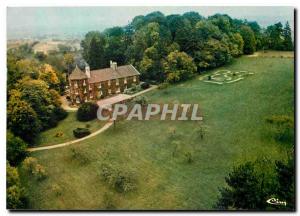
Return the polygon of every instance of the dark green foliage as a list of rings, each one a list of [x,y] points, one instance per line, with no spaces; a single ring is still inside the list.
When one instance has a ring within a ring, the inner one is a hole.
[[[64,108],[59,107],[55,107],[53,113],[54,111],[54,114],[57,120],[59,121],[64,119],[68,116],[68,112],[63,109]]]
[[[79,108],[77,112],[77,119],[80,121],[87,121],[95,119],[97,116],[97,111],[99,106],[95,103],[91,102],[85,102],[87,103],[83,103]]]
[[[254,33],[252,29],[248,26],[242,26],[240,30],[240,33],[243,38],[244,42],[244,54],[253,54],[255,52],[256,48],[256,41]]]
[[[279,185],[276,192],[280,200],[283,200],[287,202],[287,206],[283,208],[289,209],[291,210],[295,210],[295,169],[294,164],[295,162],[292,157],[286,162],[288,163],[285,163],[281,161],[276,161],[276,169],[278,181]]]
[[[292,39],[291,30],[289,23],[287,22],[284,29],[283,30],[283,38],[284,36],[283,45],[283,50],[291,51],[294,50],[294,47]]]
[[[8,160],[10,164],[14,166],[19,164],[26,156],[27,154],[27,150],[26,152],[27,145],[21,138],[14,136],[11,132],[7,132],[7,160]]]
[[[151,85],[147,82],[142,82],[140,85],[142,89],[148,89],[150,86]]]
[[[83,48],[83,56],[88,63],[90,67],[91,70],[96,69],[98,69],[107,66],[109,62],[106,62],[104,51],[107,42],[104,35],[99,32],[95,31],[94,31],[87,33],[84,40],[82,42],[81,40],[81,45]]]
[[[47,57],[46,53],[45,55],[44,52],[36,52],[35,54],[35,58],[39,60],[40,61],[44,61]]]
[[[221,66],[230,62],[233,57],[237,57],[243,54],[251,54],[257,50],[262,49],[271,49],[275,47],[274,43],[279,40],[275,33],[281,27],[276,25],[275,31],[271,25],[266,31],[260,27],[257,22],[244,20],[234,19],[225,14],[216,14],[207,18],[202,17],[199,13],[191,11],[183,14],[184,15],[174,14],[166,16],[158,11],[156,11],[144,16],[142,15],[134,17],[131,23],[124,27],[115,27],[107,29],[103,33],[97,32],[89,32],[81,43],[83,48],[83,56],[90,65],[92,69],[104,67],[108,66],[110,60],[116,61],[119,65],[128,64],[133,64],[141,73],[140,80],[154,80],[158,82],[165,82],[167,79],[163,62],[170,53],[177,51],[184,52],[190,56],[198,68],[198,72],[209,69]],[[286,50],[292,50],[291,30],[288,23],[284,30],[280,30],[283,41],[279,42],[280,46],[275,49]]]
[[[90,130],[87,128],[75,128],[77,129],[73,130],[73,133],[76,138],[81,138],[87,136],[91,134]]]
[[[220,189],[221,196],[218,201],[216,205],[216,209],[223,209],[260,210],[264,210],[269,206],[266,202],[270,197],[273,193],[273,188],[275,184],[272,179],[274,172],[273,173],[269,166],[270,161],[261,161],[253,163],[252,162],[248,162],[237,167],[234,167],[233,171],[225,178],[225,180],[228,186]]]

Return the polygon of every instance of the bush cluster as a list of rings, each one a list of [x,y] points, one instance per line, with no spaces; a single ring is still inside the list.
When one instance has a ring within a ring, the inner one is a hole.
[[[73,130],[73,133],[76,138],[81,138],[87,136],[91,134],[90,130],[87,128],[75,128],[77,129]]]
[[[101,175],[102,179],[118,192],[121,193],[125,193],[136,190],[137,184],[136,178],[134,174],[134,173],[124,171],[114,167],[110,165],[103,164],[101,170]]]
[[[85,102],[87,103],[83,103],[79,108],[77,112],[77,119],[80,121],[89,121],[95,119],[97,116],[97,111],[99,106],[95,103],[91,102]]]

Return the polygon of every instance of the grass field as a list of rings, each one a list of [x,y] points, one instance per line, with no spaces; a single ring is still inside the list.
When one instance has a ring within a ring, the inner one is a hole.
[[[212,209],[218,195],[218,188],[225,184],[224,178],[234,165],[266,156],[272,160],[286,158],[286,147],[272,138],[265,122],[266,117],[278,114],[285,114],[293,116],[294,94],[294,82],[293,59],[285,58],[257,58],[241,57],[230,65],[211,71],[224,70],[239,71],[244,70],[256,72],[253,76],[229,85],[213,85],[202,81],[198,78],[161,90],[157,90],[147,93],[149,100],[156,103],[198,103],[205,119],[202,123],[187,121],[183,122],[165,121],[130,121],[118,122],[115,129],[113,127],[102,133],[81,143],[62,148],[31,153],[46,169],[48,173],[48,178],[40,182],[29,176],[20,168],[21,175],[28,194],[30,207],[34,209],[105,209],[108,205],[118,209]],[[123,170],[134,172],[137,180],[137,190],[126,194],[116,192],[100,179],[100,168],[103,163],[108,163]],[[88,163],[82,164],[71,158],[71,148],[76,148],[84,155],[90,159]],[[206,131],[203,140],[199,136],[199,128],[205,125]],[[53,185],[58,185],[61,189],[61,195],[56,195],[52,189]],[[188,162],[186,158],[186,152],[191,153],[192,163]]]
[[[76,139],[73,134],[73,130],[79,127],[83,128],[87,127],[87,124],[91,132],[93,132],[101,128],[104,124],[104,122],[96,119],[91,121],[85,122],[81,122],[77,121],[76,116],[76,112],[69,112],[67,118],[59,122],[58,126],[45,131],[40,134],[36,140],[35,146],[44,146],[62,143]],[[64,134],[61,136],[56,138],[56,134],[61,132]]]

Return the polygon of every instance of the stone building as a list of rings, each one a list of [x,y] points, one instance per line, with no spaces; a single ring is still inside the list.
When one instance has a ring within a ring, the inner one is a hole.
[[[90,71],[89,66],[85,66],[85,71],[82,71],[77,65],[68,78],[69,86],[69,94],[72,104],[78,104],[89,101],[98,100],[105,97],[116,94],[124,92],[125,89],[130,88],[134,84],[139,84],[139,77],[140,73],[131,65],[117,66],[117,63],[110,61],[110,68],[99,69]]]

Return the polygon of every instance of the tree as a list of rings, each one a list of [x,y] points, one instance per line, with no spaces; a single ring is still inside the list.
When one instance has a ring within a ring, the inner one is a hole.
[[[20,137],[26,141],[29,142],[33,141],[33,140],[37,135],[41,129],[41,125],[36,113],[32,108],[26,101],[21,98],[21,94],[22,93],[17,90],[12,90],[10,93],[10,98],[7,105],[7,117],[8,127],[15,135]]]
[[[201,50],[195,52],[194,57],[194,61],[196,62],[199,69],[205,70],[223,65],[229,62],[232,58],[227,40],[226,39],[218,40],[212,38],[207,40],[207,42],[203,45]]]
[[[230,51],[232,56],[235,57],[239,56],[243,54],[244,44],[244,42],[242,37],[239,33],[235,33],[230,35],[230,46],[229,44]]]
[[[253,210],[262,210],[266,209],[268,205],[266,201],[272,193],[272,187],[275,185],[272,181],[272,177],[274,178],[270,173],[273,171],[268,167],[264,166],[265,162],[254,163],[252,162],[246,162],[246,163],[234,168],[232,172],[225,179],[227,186],[221,189],[220,190],[221,196],[216,204],[216,208],[220,209]],[[261,166],[263,166],[262,170],[258,169]]]
[[[167,57],[165,62],[164,63],[164,68],[168,82],[174,83],[180,81],[185,80],[192,76],[197,70],[197,68],[193,61],[193,59],[185,53],[183,52],[175,51],[170,53]]]
[[[244,42],[244,54],[253,54],[255,52],[256,48],[256,42],[254,33],[252,29],[248,26],[242,26],[240,30],[240,33],[243,38]]]
[[[288,22],[286,22],[286,24],[283,30],[283,49],[288,51],[292,51],[293,49],[293,43],[291,34],[291,30],[290,26]]]
[[[51,65],[47,64],[43,64],[41,67],[40,72],[40,79],[44,81],[48,84],[50,88],[57,89],[58,89],[59,81],[57,74],[58,72],[54,70],[54,69]]]
[[[77,114],[77,119],[80,121],[88,121],[96,118],[97,116],[98,107],[100,107],[95,103],[89,102],[85,102],[87,103],[83,103],[78,109]]]
[[[104,35],[97,31],[87,32],[83,41],[81,41],[81,45],[83,48],[83,56],[88,63],[91,69],[98,69],[104,67],[108,65],[108,62],[105,61],[104,51],[106,44],[106,40]]]
[[[273,25],[267,27],[266,33],[268,38],[268,48],[270,49],[279,50],[283,50],[283,27],[281,23],[280,22]]]
[[[70,53],[66,53],[65,55],[64,53],[63,59],[63,63],[66,69],[68,74],[70,74],[71,73],[74,66],[75,61],[74,58],[74,54]]]
[[[47,55],[43,52],[36,52],[35,54],[35,58],[39,60],[40,61],[44,61],[47,57]]]
[[[10,166],[8,162],[7,161],[6,170],[6,188],[7,204],[7,208],[10,209],[16,209],[25,208],[25,203],[26,205],[25,198],[24,190],[21,186],[20,180],[17,168]]]
[[[282,207],[288,209],[295,210],[295,171],[293,155],[292,157],[291,155],[287,162],[280,161],[276,161],[275,163],[276,165],[275,169],[276,169],[279,185],[276,191],[277,194],[279,199],[282,200],[286,201],[287,205],[286,207]]]
[[[7,159],[11,165],[17,165],[26,157],[27,153],[26,148],[27,148],[27,144],[20,138],[15,136],[10,132],[8,130],[7,135]]]

